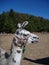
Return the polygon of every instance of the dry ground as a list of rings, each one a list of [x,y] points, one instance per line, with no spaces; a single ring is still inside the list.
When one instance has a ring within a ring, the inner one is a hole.
[[[49,33],[34,33],[37,34],[39,37],[40,38],[38,43],[36,44],[31,44],[26,46],[26,51],[24,55],[24,59],[22,61],[21,65],[49,65]],[[0,34],[0,47],[2,47],[4,49],[8,52],[9,52],[11,43],[12,43],[12,41],[14,34]]]

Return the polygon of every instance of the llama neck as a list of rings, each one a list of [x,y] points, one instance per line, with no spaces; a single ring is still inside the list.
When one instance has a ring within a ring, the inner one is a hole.
[[[13,45],[11,51],[12,51],[9,62],[9,65],[20,65],[22,54],[22,48],[18,47],[15,47],[13,43]]]

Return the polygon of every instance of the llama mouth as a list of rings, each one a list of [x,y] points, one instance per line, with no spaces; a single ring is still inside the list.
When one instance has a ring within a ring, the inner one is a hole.
[[[20,53],[22,51],[18,50],[17,49],[17,53]]]

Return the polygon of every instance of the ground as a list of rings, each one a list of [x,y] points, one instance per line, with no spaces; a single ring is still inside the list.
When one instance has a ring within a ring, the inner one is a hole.
[[[39,41],[36,45],[36,43],[34,44],[30,44],[26,46],[26,51],[23,56],[25,57],[22,59],[21,65],[49,65],[49,33],[34,33],[37,34],[39,37]],[[12,40],[14,36],[14,34],[0,34],[0,47],[7,51],[9,54],[11,44],[12,42]]]

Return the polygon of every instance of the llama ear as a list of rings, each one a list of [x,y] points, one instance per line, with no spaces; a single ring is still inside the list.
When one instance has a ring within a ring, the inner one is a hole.
[[[28,23],[28,21],[24,21],[22,24],[22,28],[24,28]]]
[[[18,23],[18,28],[24,28],[28,23],[28,21],[24,21],[21,25],[21,23]]]
[[[22,27],[20,22],[19,24],[18,22],[18,28],[21,28]]]

